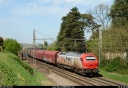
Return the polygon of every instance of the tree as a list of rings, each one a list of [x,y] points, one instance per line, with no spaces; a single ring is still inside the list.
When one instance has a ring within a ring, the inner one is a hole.
[[[110,10],[108,6],[109,5],[104,4],[100,4],[96,6],[95,7],[93,10],[89,10],[89,13],[92,14],[92,15],[95,19],[96,22],[101,25],[101,26],[103,30],[107,30],[110,24],[109,24],[111,20],[110,21],[111,17],[108,15],[110,14]]]
[[[38,44],[37,47],[42,48],[44,47],[43,44]]]
[[[85,52],[85,48],[84,33],[84,29],[87,29],[84,27],[91,27],[92,23],[94,27],[95,24],[93,20],[92,21],[93,17],[89,14],[82,14],[77,10],[79,9],[75,7],[71,9],[71,10],[66,16],[62,17],[62,21],[60,31],[57,37],[57,44],[59,48],[63,51],[76,51],[81,52],[82,49],[82,51],[84,50]]]
[[[58,48],[56,42],[52,43],[47,47],[47,50],[58,50]]]
[[[48,45],[47,41],[44,41],[44,49],[46,49]]]
[[[44,47],[45,45],[47,48],[48,44],[46,40],[44,43]]]
[[[3,43],[4,41],[2,37],[0,37],[0,46],[3,46]]]
[[[100,4],[96,6],[94,6],[96,7],[91,10],[88,10],[88,14],[91,14],[93,18],[93,20],[97,23],[99,24],[95,24],[94,28],[91,28],[91,31],[90,31],[92,34],[90,38],[91,39],[95,39],[99,38],[99,27],[103,28],[101,29],[103,30],[107,30],[108,29],[110,24],[111,18],[109,15],[110,14],[110,10],[108,6],[109,5],[104,4]]]
[[[124,47],[124,49],[123,51],[127,51],[128,52],[127,46],[127,42],[128,38],[127,39],[128,31],[128,25],[127,27],[128,23],[128,0],[114,0],[114,4],[111,6],[110,15],[112,18],[111,31],[113,31],[113,33],[116,33],[114,34],[111,33],[112,36],[113,34],[114,41],[115,43],[114,47],[115,45],[119,48],[120,46],[120,50],[122,48],[123,49],[122,47]],[[118,42],[118,45],[115,44],[117,44]]]
[[[113,5],[111,7],[110,15],[112,18],[112,26],[115,27],[122,27],[128,24],[128,0],[115,0]]]
[[[21,46],[16,40],[12,39],[8,39],[4,41],[4,50],[9,51],[17,55],[18,55],[18,52],[23,48]]]

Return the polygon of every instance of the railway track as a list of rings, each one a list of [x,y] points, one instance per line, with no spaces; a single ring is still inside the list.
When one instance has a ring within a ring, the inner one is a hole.
[[[126,84],[124,84],[110,80],[111,79],[108,80],[102,77],[97,77],[99,78],[91,78],[91,79],[96,81],[100,83],[106,84],[108,86],[122,86]]]
[[[56,67],[52,65],[50,65],[41,61],[37,60],[36,61],[36,65],[40,67],[41,68],[43,68],[49,71],[49,73],[52,73],[53,72],[62,76],[79,84],[83,86],[125,86],[123,84],[110,80],[108,80],[102,77],[91,77],[91,78],[79,75],[75,73],[73,73],[69,71]],[[33,59],[31,58],[29,58],[28,61],[29,63],[33,63]]]

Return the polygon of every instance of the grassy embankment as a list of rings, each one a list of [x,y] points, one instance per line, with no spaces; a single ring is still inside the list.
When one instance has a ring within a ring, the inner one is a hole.
[[[2,53],[4,52],[0,52],[0,85],[7,86],[41,86],[45,85],[43,86],[51,85],[51,82],[47,81],[49,80],[47,79],[39,72],[35,69],[32,68],[21,60],[16,56],[13,54],[6,52]]]
[[[105,77],[121,82],[125,82],[123,83],[128,84],[128,74],[123,75],[121,74],[116,73],[108,72],[102,69],[101,68],[99,74],[102,74],[104,78]]]

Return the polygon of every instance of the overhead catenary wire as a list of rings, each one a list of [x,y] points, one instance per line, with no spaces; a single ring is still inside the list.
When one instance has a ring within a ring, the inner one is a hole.
[[[48,37],[46,38],[36,38],[36,40],[44,40],[45,43],[45,40],[52,40],[53,43],[54,39],[54,38],[51,37],[37,30],[34,30],[37,32],[44,36],[44,35]]]
[[[35,31],[39,33],[42,35],[44,35],[48,37],[49,38],[53,38],[45,34],[40,32],[37,30]]]

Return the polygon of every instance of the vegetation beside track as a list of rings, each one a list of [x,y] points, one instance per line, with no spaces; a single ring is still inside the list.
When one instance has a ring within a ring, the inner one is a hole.
[[[100,68],[101,68],[106,71],[110,72],[119,73],[117,74],[127,75],[128,73],[128,59],[126,58],[127,59],[123,59],[119,57],[115,57],[114,59],[108,59],[110,60],[104,59],[102,59],[101,62]]]
[[[30,66],[26,64],[16,56],[14,54],[7,52],[0,52],[0,85],[5,86],[31,86],[50,85],[51,83],[39,72],[35,69],[31,68]],[[44,83],[46,84],[43,84]]]
[[[103,75],[103,77],[104,77],[115,80],[120,82],[124,82],[124,83],[128,84],[128,74],[123,75],[112,72],[108,72],[102,69],[100,69],[100,73],[98,73]]]
[[[100,74],[104,75],[102,76],[105,77],[119,81],[124,82],[128,84],[128,59],[126,58],[127,59],[123,59],[119,57],[115,57],[114,59],[108,59],[110,60],[104,59],[102,59],[101,62],[100,67],[99,65],[100,69]]]

